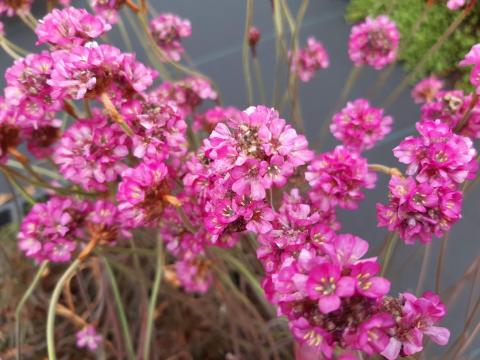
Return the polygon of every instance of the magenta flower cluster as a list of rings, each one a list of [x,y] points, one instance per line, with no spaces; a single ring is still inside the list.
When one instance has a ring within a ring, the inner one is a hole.
[[[181,44],[181,39],[191,36],[191,25],[189,20],[185,20],[180,18],[174,14],[168,13],[161,14],[150,22],[150,31],[153,38],[160,49],[165,53],[165,57],[164,61],[170,60],[171,61],[180,61],[181,57],[184,52],[184,50]]]
[[[291,71],[297,74],[301,81],[306,82],[310,81],[318,70],[327,68],[329,65],[329,57],[322,43],[318,41],[313,37],[309,37],[307,41],[307,46],[298,50],[290,55],[291,67]]]
[[[382,15],[375,18],[368,17],[364,22],[357,25],[352,28],[350,35],[348,52],[351,60],[357,67],[367,65],[379,70],[395,61],[400,37],[400,34],[394,22],[386,16]]]

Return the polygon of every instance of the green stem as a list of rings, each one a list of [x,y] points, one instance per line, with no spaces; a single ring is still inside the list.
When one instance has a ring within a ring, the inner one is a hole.
[[[260,95],[260,99],[262,103],[262,104],[267,105],[267,102],[265,88],[263,79],[262,74],[260,62],[257,56],[253,56],[253,61],[255,72],[256,80]]]
[[[78,258],[72,262],[68,268],[62,276],[58,281],[55,287],[51,297],[48,310],[46,332],[47,342],[48,360],[56,360],[55,347],[54,330],[56,310],[56,306],[58,302],[65,283],[72,277],[79,266],[81,262]]]
[[[44,272],[48,265],[48,261],[44,261],[40,266],[37,271],[35,275],[33,280],[23,295],[15,310],[15,332],[16,354],[16,359],[19,360],[21,356],[20,336],[21,328],[20,318],[23,308],[30,297],[33,293],[39,283]]]
[[[118,27],[123,42],[128,52],[133,52],[133,47],[129,36],[125,25],[121,17],[122,16],[119,16]]]
[[[396,243],[398,239],[398,235],[394,232],[390,237],[387,249],[382,266],[382,270],[381,271],[380,276],[385,276],[393,253]]]
[[[249,30],[252,24],[253,12],[253,0],[247,0],[246,5],[246,15],[245,26],[244,39],[242,53],[242,58],[243,68],[246,86],[248,106],[253,104],[253,87],[252,83],[250,67],[249,48]]]
[[[103,260],[105,265],[107,276],[109,279],[112,291],[120,320],[121,325],[127,351],[130,359],[134,360],[135,356],[132,340],[130,333],[129,326],[125,311],[119,291],[118,285],[111,267],[106,257],[104,257]]]
[[[155,276],[150,299],[148,307],[146,323],[145,340],[144,339],[143,358],[148,360],[150,357],[150,353],[152,334],[154,319],[156,305],[161,282],[162,277],[163,273],[164,258],[163,251],[163,242],[161,237],[159,235],[157,245],[157,258]]]
[[[12,186],[21,194],[24,199],[28,201],[31,205],[33,205],[37,202],[35,200],[18,182],[5,167],[0,168],[3,172],[5,176]]]

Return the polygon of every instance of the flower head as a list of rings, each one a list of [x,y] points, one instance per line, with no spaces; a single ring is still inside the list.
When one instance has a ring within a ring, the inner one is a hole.
[[[426,78],[417,83],[412,91],[412,97],[416,103],[427,103],[433,100],[436,96],[438,92],[442,89],[444,85],[443,81],[432,75],[432,76]]]
[[[389,116],[384,116],[383,109],[372,107],[366,99],[359,99],[347,103],[347,106],[338,113],[334,115],[330,129],[334,136],[339,140],[347,147],[360,152],[367,149],[371,149],[378,141],[383,139],[391,130],[391,126],[393,119]]]
[[[182,55],[184,50],[181,44],[181,39],[191,36],[191,25],[189,20],[182,19],[176,15],[169,13],[162,13],[150,22],[150,31],[159,48],[164,51],[167,58],[164,60],[176,61],[180,61]]]
[[[307,82],[312,79],[316,72],[321,69],[327,68],[329,65],[329,57],[322,43],[317,41],[314,37],[309,37],[307,41],[307,46],[304,48],[298,49],[295,53],[291,54],[291,70],[297,74],[297,75],[302,81]]]
[[[378,70],[395,61],[400,37],[399,32],[394,22],[384,15],[373,18],[369,17],[362,23],[353,27],[350,35],[349,44],[349,57],[356,66],[368,65],[373,67]]]
[[[102,336],[97,334],[96,330],[93,326],[89,325],[76,333],[76,341],[77,347],[82,348],[87,348],[92,351],[96,350],[100,344],[102,340]]]

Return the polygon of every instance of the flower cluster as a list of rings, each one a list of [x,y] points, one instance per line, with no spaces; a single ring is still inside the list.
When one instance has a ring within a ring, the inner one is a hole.
[[[19,0],[11,1],[3,0],[1,1],[0,2],[0,14],[5,14],[10,17],[16,15],[24,15],[27,13],[29,13],[32,5],[33,0]]]
[[[192,128],[196,131],[202,129],[208,133],[211,133],[218,123],[226,123],[232,118],[239,115],[237,114],[241,111],[234,107],[224,107],[216,106],[209,109],[203,113],[199,114],[195,114]]]
[[[395,23],[386,16],[382,15],[375,18],[369,17],[362,23],[353,27],[351,31],[348,50],[351,61],[357,66],[368,65],[378,70],[395,61],[400,37],[400,35]]]
[[[310,197],[316,206],[324,211],[333,206],[338,206],[348,209],[354,209],[358,207],[358,202],[364,198],[362,191],[363,188],[370,189],[374,188],[376,180],[376,174],[368,169],[368,164],[366,159],[360,156],[357,152],[349,150],[342,146],[337,146],[333,151],[321,154],[314,159],[308,166],[305,177],[311,187]]]
[[[166,60],[175,61],[180,61],[182,55],[184,50],[181,44],[181,39],[191,36],[191,25],[189,20],[183,19],[171,13],[165,13],[161,14],[150,22],[150,31],[154,40],[158,46],[166,55]]]
[[[334,115],[332,123],[330,126],[331,133],[348,148],[359,152],[373,148],[376,143],[384,138],[391,130],[391,126],[393,119],[389,116],[384,116],[383,109],[372,107],[366,99],[359,99],[347,103],[346,107]]]
[[[113,24],[118,21],[118,13],[121,8],[126,2],[126,0],[89,0],[90,4],[92,8],[95,12],[95,14],[104,19],[107,23]]]
[[[476,151],[470,138],[454,134],[449,126],[440,120],[433,121],[425,120],[416,125],[421,137],[407,137],[399,146],[394,149],[394,155],[403,163],[407,164],[407,178],[392,177],[389,187],[390,191],[390,201],[388,205],[377,204],[379,226],[386,226],[392,231],[397,231],[406,243],[410,244],[418,240],[427,243],[431,241],[433,236],[442,236],[461,216],[462,193],[458,189],[460,184],[474,177],[478,167],[476,159]]]
[[[87,348],[91,351],[96,351],[102,341],[102,336],[97,334],[96,330],[92,325],[88,325],[76,333],[76,344],[78,348]]]
[[[298,50],[292,54],[290,54],[291,58],[291,70],[304,82],[310,81],[318,70],[327,68],[329,65],[329,57],[322,43],[318,41],[313,37],[309,37],[307,41],[307,46]]]
[[[466,1],[467,0],[448,0],[447,5],[447,7],[451,10],[457,10],[464,6]]]
[[[433,100],[443,87],[444,85],[443,81],[432,75],[432,76],[426,78],[422,80],[416,84],[412,91],[412,97],[416,103],[427,103]]]

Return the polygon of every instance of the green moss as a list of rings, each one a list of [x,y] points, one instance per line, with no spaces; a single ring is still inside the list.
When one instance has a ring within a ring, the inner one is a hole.
[[[408,71],[413,69],[459,14],[459,11],[450,11],[444,3],[435,4],[427,12],[425,0],[352,0],[348,6],[346,17],[349,22],[354,23],[362,20],[367,16],[376,16],[382,14],[387,14],[396,22],[401,34],[401,51],[399,56]],[[429,58],[423,71],[419,73],[419,78],[432,73],[451,79],[458,86],[464,88],[468,87],[468,69],[459,69],[457,64],[476,42],[480,40],[480,5],[476,5],[476,7],[455,32],[449,37],[438,51]],[[416,31],[411,32],[422,15],[424,19]]]

